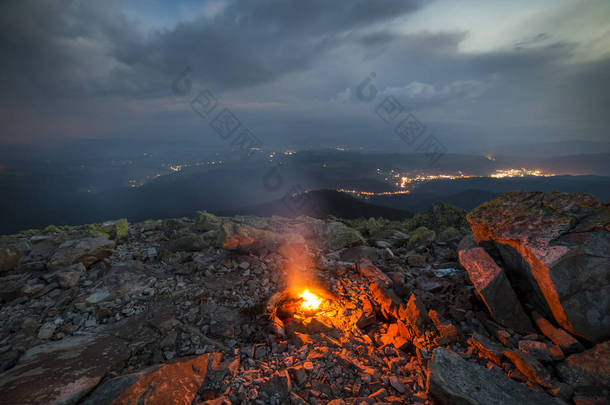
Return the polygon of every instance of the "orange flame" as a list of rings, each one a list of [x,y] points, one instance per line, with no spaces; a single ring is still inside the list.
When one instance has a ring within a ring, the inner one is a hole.
[[[321,299],[316,296],[316,295],[312,293],[307,289],[299,296],[303,299],[302,305],[303,308],[311,310],[316,309],[318,308],[321,303]]]

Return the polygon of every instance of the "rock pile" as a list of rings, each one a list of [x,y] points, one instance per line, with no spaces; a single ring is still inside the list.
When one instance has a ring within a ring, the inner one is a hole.
[[[567,247],[571,263],[603,263],[600,244],[608,238],[607,207],[577,196],[511,194],[471,212],[468,218],[479,246],[459,239],[467,235],[466,213],[439,203],[407,224],[373,219],[362,221],[240,217],[222,218],[201,211],[197,217],[146,221],[127,225],[125,220],[78,227],[54,227],[1,238],[0,245],[0,399],[10,404],[262,404],[563,403],[602,403],[608,399],[608,344],[602,332],[592,335],[583,334],[564,286],[557,285],[558,296],[573,329],[560,322],[551,309],[536,305],[549,294],[527,300],[526,257],[520,269],[510,267],[500,247],[509,232],[496,236],[492,210],[512,204],[521,214],[509,218],[524,225],[525,201],[555,208],[572,197],[577,208],[565,208],[560,215],[573,216],[570,229],[554,226],[553,211],[546,212],[544,222],[557,232],[545,244],[523,233],[517,239],[528,248],[546,248],[546,266],[565,272],[564,264],[553,252],[556,245]],[[287,294],[307,287],[316,293],[321,303],[317,309],[304,309],[298,295]],[[584,318],[604,320],[603,300]],[[581,282],[576,280],[570,292],[581,301]],[[609,287],[602,277],[588,294]],[[576,236],[583,238],[582,250],[577,249]]]

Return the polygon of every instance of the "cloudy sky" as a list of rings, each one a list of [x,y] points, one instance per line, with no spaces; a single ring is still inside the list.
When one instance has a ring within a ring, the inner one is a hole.
[[[439,0],[435,1],[293,0],[278,1],[226,0],[188,1],[136,0],[116,1],[40,0],[4,0],[0,6],[0,143],[47,144],[74,138],[201,139],[213,145],[222,145],[206,120],[193,112],[189,102],[203,89],[216,97],[220,108],[227,108],[267,145],[313,147],[336,145],[402,148],[398,139],[375,112],[376,105],[391,95],[451,149],[460,150],[486,145],[573,140],[607,140],[610,136],[610,2],[606,0]],[[374,72],[375,100],[363,101],[357,96],[359,85]],[[190,92],[172,92],[172,83],[184,71],[190,82]]]

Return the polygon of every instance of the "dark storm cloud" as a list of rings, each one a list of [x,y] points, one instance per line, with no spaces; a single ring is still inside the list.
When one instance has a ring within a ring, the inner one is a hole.
[[[365,28],[374,23],[397,17],[417,9],[421,1],[388,1],[384,2],[356,1],[235,1],[230,3],[223,13],[211,20],[204,18],[178,24],[175,28],[160,30],[147,36],[138,31],[136,22],[130,20],[119,10],[120,2],[58,1],[26,1],[5,1],[0,9],[0,57],[3,61],[0,75],[5,93],[12,89],[15,93],[37,92],[43,95],[106,94],[139,94],[154,91],[187,66],[191,66],[202,81],[224,88],[236,88],[266,82],[286,73],[306,68],[327,49],[338,45],[337,35],[346,31]]]
[[[382,94],[401,98],[409,109],[419,112],[431,127],[437,121],[463,120],[477,123],[494,117],[501,124],[509,118],[524,125],[559,122],[567,116],[582,127],[607,125],[608,59],[578,63],[572,60],[580,44],[555,39],[552,25],[500,47],[489,46],[485,51],[465,52],[459,47],[469,40],[469,27],[457,24],[450,30],[437,23],[433,28],[417,31],[405,29],[418,10],[426,9],[427,1],[312,0],[231,1],[214,16],[191,17],[176,24],[152,29],[135,14],[125,14],[123,1],[15,0],[0,2],[0,117],[4,122],[3,140],[31,135],[86,136],[192,133],[200,131],[186,103],[176,110],[176,100],[170,98],[170,82],[188,66],[196,87],[210,87],[219,98],[233,97],[236,111],[260,133],[274,134],[264,142],[271,145],[275,138],[290,141],[290,137],[306,138],[308,132],[328,133],[359,143],[374,124],[374,117],[355,110],[348,93],[371,72],[377,72],[376,84]],[[178,7],[170,1],[163,6]],[[275,106],[266,111],[265,104]]]

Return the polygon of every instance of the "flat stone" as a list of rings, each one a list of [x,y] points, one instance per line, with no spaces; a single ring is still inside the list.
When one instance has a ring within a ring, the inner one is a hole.
[[[504,356],[503,353],[505,349],[504,347],[491,341],[487,338],[483,336],[476,332],[474,332],[471,339],[474,346],[478,349],[480,354],[484,357],[501,367]]]
[[[458,404],[463,405],[475,405],[492,404],[515,405],[531,404],[544,405],[548,404],[558,405],[556,399],[541,391],[536,391],[524,385],[511,380],[501,372],[495,369],[489,370],[482,367],[477,364],[465,361],[455,352],[442,348],[437,348],[433,353],[428,372],[427,391],[439,404],[448,405]]]
[[[516,350],[505,350],[504,354],[517,368],[517,369],[531,381],[540,385],[546,388],[552,388],[551,376],[548,370],[537,360],[534,357]]]
[[[120,370],[129,355],[129,351],[123,341],[111,336],[82,335],[67,338],[31,348],[20,358],[18,364],[0,376],[0,397],[3,403],[12,404],[73,404],[77,402],[99,383],[109,372]]]
[[[57,280],[60,287],[65,289],[73,287],[77,285],[80,278],[86,270],[85,266],[81,263],[77,263],[63,269],[57,273]]]
[[[52,269],[56,269],[78,263],[82,263],[88,268],[95,263],[111,255],[115,247],[115,242],[103,236],[93,237],[67,241],[61,244],[50,260],[48,265]]]
[[[547,343],[538,341],[528,340],[520,340],[519,343],[519,349],[523,352],[528,354],[541,361],[548,362],[553,361],[553,355],[551,354],[550,347]]]
[[[169,363],[155,366],[142,371],[125,375],[107,380],[101,385],[84,401],[83,405],[108,405],[112,404],[135,405],[143,405],[164,404],[187,405],[191,404],[199,388],[206,378],[210,353],[199,356],[177,359]]]
[[[526,333],[533,332],[534,329],[528,317],[524,311],[507,277],[504,272],[487,253],[483,248],[478,247],[468,250],[459,251],[460,262],[467,271],[471,281],[475,287],[476,291],[487,307],[491,315],[496,321],[509,328],[521,333]]]

